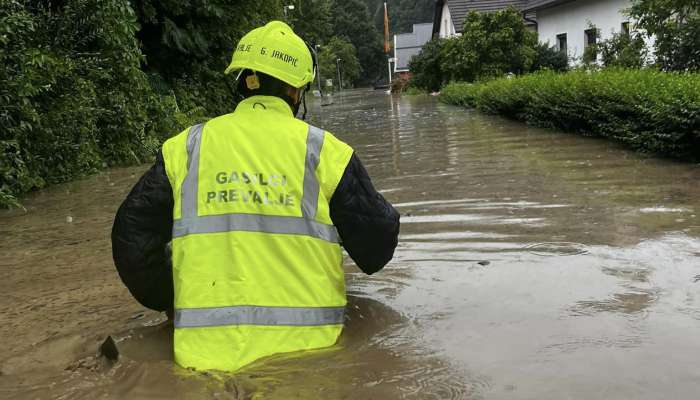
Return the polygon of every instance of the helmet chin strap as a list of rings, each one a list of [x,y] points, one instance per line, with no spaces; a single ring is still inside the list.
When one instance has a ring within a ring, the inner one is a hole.
[[[300,106],[303,106],[303,110],[302,114],[300,118],[301,120],[305,120],[307,112],[306,98],[306,94],[310,88],[310,84],[307,84],[301,88],[300,101],[295,105],[294,114],[296,116],[297,116],[299,109]]]
[[[301,118],[301,120],[305,120],[306,114],[307,114],[306,97],[306,89],[303,89],[301,95],[301,102],[303,106],[303,110]]]

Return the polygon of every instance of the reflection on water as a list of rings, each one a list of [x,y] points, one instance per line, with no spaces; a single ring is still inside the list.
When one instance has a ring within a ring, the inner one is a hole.
[[[313,106],[314,123],[335,132],[354,147],[382,193],[394,203],[402,214],[401,240],[393,262],[383,271],[367,278],[347,261],[349,300],[347,327],[337,347],[308,353],[283,355],[262,360],[234,375],[186,371],[172,365],[171,330],[163,316],[138,307],[118,280],[110,260],[109,230],[116,207],[145,167],[112,170],[88,179],[38,192],[27,200],[27,214],[17,210],[0,212],[1,291],[7,296],[0,305],[0,360],[0,397],[17,398],[153,398],[220,398],[253,399],[324,398],[433,399],[694,398],[700,387],[700,299],[698,295],[700,268],[700,167],[641,156],[604,141],[548,131],[446,105],[426,97],[393,98],[373,91],[344,92],[331,107]],[[115,364],[96,355],[96,349],[108,334],[116,337],[122,356]]]

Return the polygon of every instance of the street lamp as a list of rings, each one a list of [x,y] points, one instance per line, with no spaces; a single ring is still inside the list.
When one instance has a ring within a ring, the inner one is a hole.
[[[339,84],[339,90],[342,90],[342,80],[340,66],[340,62],[342,62],[342,60],[341,58],[337,58],[336,62],[337,68],[337,72]]]
[[[316,61],[316,78],[318,82],[318,86],[319,94],[321,97],[323,96],[321,86],[321,77],[320,73],[319,56],[318,57],[320,45],[316,44],[313,48]]]
[[[294,10],[295,8],[295,6],[293,5],[284,5],[283,8],[285,20],[287,19],[288,15],[288,10]]]

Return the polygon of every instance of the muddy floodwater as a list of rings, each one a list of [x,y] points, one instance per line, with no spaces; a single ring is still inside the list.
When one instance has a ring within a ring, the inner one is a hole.
[[[394,260],[381,272],[368,277],[346,260],[349,302],[345,332],[336,347],[303,354],[290,354],[263,360],[235,374],[197,373],[172,365],[172,328],[161,314],[144,309],[132,299],[119,280],[112,263],[109,236],[115,210],[147,166],[112,169],[95,176],[33,193],[24,202],[26,210],[0,210],[0,398],[23,399],[171,398],[282,399],[698,399],[700,389],[700,166],[635,154],[607,141],[528,127],[523,124],[443,104],[428,96],[395,98],[380,92],[359,90],[337,96],[332,106],[311,105],[312,120],[351,144],[365,164],[376,186],[401,211],[401,236]],[[100,344],[111,334],[122,356],[115,363],[97,354]]]

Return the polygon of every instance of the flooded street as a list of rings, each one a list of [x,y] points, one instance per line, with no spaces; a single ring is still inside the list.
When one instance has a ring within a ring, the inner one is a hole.
[[[112,263],[109,234],[116,209],[147,166],[113,169],[96,176],[33,193],[24,202],[27,210],[0,211],[0,293],[0,398],[25,399],[45,398],[68,399],[122,398],[345,399],[695,399],[700,388],[700,167],[636,154],[607,141],[548,131],[444,104],[425,96],[396,98],[380,92],[358,90],[339,95],[332,106],[311,106],[312,123],[331,131],[354,147],[379,189],[401,212],[401,237],[394,259],[382,272],[366,277],[347,259],[348,319],[343,336],[336,347],[310,353],[285,355],[258,362],[235,375],[194,373],[172,365],[170,328],[163,315],[147,310],[134,301],[120,281]],[[109,334],[115,338],[123,356],[116,363],[97,356],[98,347]]]

